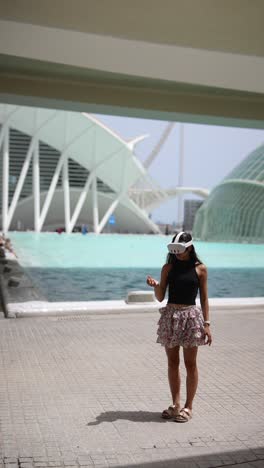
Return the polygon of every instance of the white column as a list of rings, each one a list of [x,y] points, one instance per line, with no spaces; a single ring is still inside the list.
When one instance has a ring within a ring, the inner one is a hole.
[[[3,142],[3,152],[2,187],[2,230],[5,235],[8,230],[8,206],[9,200],[8,202],[9,194],[9,128],[8,126],[4,129]]]
[[[71,219],[70,224],[70,232],[71,232],[75,225],[84,203],[89,189],[91,183],[94,177],[94,173],[92,172],[91,172],[88,177],[86,181],[85,185],[80,195],[77,203],[75,207],[74,212]]]
[[[98,226],[98,235],[102,231],[106,223],[111,215],[115,210],[121,199],[122,195],[119,195],[112,203],[108,209],[100,222],[100,223]]]
[[[64,162],[63,169],[63,181],[64,201],[64,207],[65,223],[65,227],[66,233],[70,233],[70,189],[69,180],[68,161],[68,156]]]
[[[7,126],[6,124],[2,124],[2,126],[0,132],[0,148],[1,148],[4,138]]]
[[[126,185],[127,175],[127,159],[124,159],[123,163],[121,181],[121,185],[120,192],[117,197],[112,203],[104,215],[100,222],[98,226],[98,233],[101,233],[110,216],[112,215],[120,202],[120,201],[124,195],[127,189]]]
[[[39,223],[39,230],[41,231],[43,225],[54,194],[57,184],[59,177],[64,161],[67,156],[66,154],[62,153],[56,167],[50,186],[45,200],[41,211]]]
[[[36,140],[35,137],[33,137],[30,144],[26,157],[23,164],[15,190],[10,206],[8,214],[8,226],[9,226],[12,220],[20,195],[23,186],[29,167],[32,155],[35,145]]]
[[[64,147],[59,160],[56,167],[51,183],[41,212],[40,219],[40,224],[39,228],[41,230],[48,212],[56,187],[62,167],[63,167],[65,159],[69,158],[68,157],[69,149],[75,141],[76,141],[86,133],[94,127],[89,127],[82,131],[66,144],[66,146]],[[69,232],[71,232],[73,228],[75,223],[73,224],[72,219],[69,225]],[[67,132],[67,121],[65,124],[64,131]],[[66,142],[66,137],[65,140]],[[73,217],[74,219],[74,214]]]
[[[92,186],[92,193],[93,211],[93,224],[94,232],[97,233],[98,233],[98,222],[99,218],[98,207],[97,186],[97,179],[96,175],[93,179]]]
[[[15,191],[11,202],[8,214],[8,228],[11,222],[16,208],[25,179],[27,175],[33,152],[34,152],[37,140],[37,136],[43,128],[53,120],[57,115],[57,111],[45,121],[37,128],[37,109],[35,112],[35,130],[32,136],[29,148],[20,173],[18,181],[16,185]],[[38,205],[40,210],[40,206],[36,199],[39,198],[38,193],[36,196],[37,198],[34,197],[34,212],[35,214],[35,206],[36,208],[36,215],[34,214],[34,218],[35,228],[36,230],[36,220],[37,222],[37,231],[41,231],[40,216],[40,212],[38,214]],[[33,161],[33,196],[34,194],[34,159]],[[9,115],[8,119],[10,119],[12,115],[21,108],[17,108]],[[35,182],[39,176],[36,175]],[[37,168],[35,173],[37,174]],[[35,155],[33,159],[36,157]]]
[[[35,232],[40,232],[39,226],[40,212],[40,179],[39,158],[39,141],[37,140],[35,144],[34,150],[33,161],[33,188],[34,210],[34,228]]]

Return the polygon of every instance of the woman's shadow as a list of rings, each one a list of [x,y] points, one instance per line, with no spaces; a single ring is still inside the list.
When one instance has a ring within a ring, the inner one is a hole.
[[[96,421],[87,423],[87,426],[91,426],[98,425],[104,422],[113,422],[119,420],[128,420],[134,422],[152,422],[163,423],[167,421],[161,418],[161,412],[139,411],[107,411],[100,414],[96,417]]]

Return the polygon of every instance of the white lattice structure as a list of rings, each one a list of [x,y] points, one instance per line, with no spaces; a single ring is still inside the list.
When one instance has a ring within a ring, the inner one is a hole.
[[[100,233],[107,227],[110,216],[114,214],[115,226],[113,231],[136,233],[159,233],[159,227],[149,218],[149,213],[168,199],[187,192],[193,192],[204,198],[208,195],[208,190],[192,187],[178,187],[166,190],[162,189],[149,176],[146,169],[134,155],[134,146],[146,136],[140,136],[131,141],[127,142],[89,114],[0,104],[0,177],[2,181],[1,208],[0,220],[3,232],[19,228],[39,231],[64,227],[69,234],[77,226],[85,224],[96,233]],[[153,159],[158,155],[154,148]]]
[[[151,182],[144,168],[133,154],[133,147],[140,139],[127,143],[91,116],[86,114],[6,105],[0,105],[0,120],[1,130],[0,134],[2,186],[2,230],[6,232],[17,227],[20,222],[24,229],[33,229],[38,232],[64,225],[66,232],[71,232],[77,224],[90,224],[95,233],[100,233],[104,229],[111,215],[115,212],[116,228],[119,232],[159,232],[158,227],[150,220],[146,211],[140,208],[128,195],[129,188],[139,181],[143,181],[148,187]]]

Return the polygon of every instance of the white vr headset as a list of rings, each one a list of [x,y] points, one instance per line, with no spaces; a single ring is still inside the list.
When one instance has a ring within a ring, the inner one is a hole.
[[[170,243],[167,246],[170,254],[179,254],[183,253],[186,249],[188,247],[192,245],[193,245],[193,241],[191,240],[187,242],[179,242],[179,240],[182,234],[184,234],[184,231],[178,234],[175,239],[174,242]]]

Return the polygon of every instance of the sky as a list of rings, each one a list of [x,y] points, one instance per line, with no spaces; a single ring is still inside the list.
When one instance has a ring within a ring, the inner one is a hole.
[[[184,124],[184,157],[182,185],[202,187],[210,190],[220,183],[245,157],[259,146],[264,143],[264,130],[245,129],[229,127],[194,124]],[[140,135],[148,134],[149,136],[143,141],[137,144],[134,151],[139,160],[143,162],[155,147],[168,123],[163,121],[101,115],[96,115],[96,118],[106,125],[124,139],[129,140]],[[180,124],[176,123],[168,138],[148,170],[152,178],[163,188],[173,188],[178,185],[180,140]],[[178,201],[176,198],[166,202],[158,208],[152,211],[152,218],[155,222],[172,223],[178,221]],[[185,195],[185,198],[197,198],[193,195]]]

